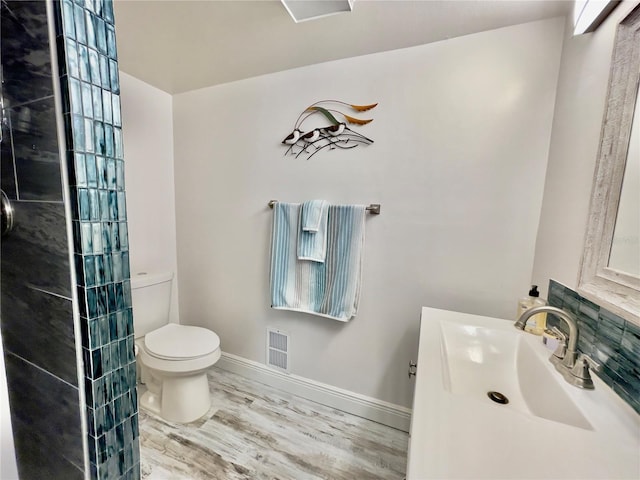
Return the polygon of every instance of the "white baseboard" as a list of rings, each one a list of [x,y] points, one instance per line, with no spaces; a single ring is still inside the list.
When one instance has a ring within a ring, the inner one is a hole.
[[[409,432],[411,409],[346,390],[292,374],[288,374],[268,367],[263,364],[231,354],[223,352],[216,365],[223,369],[260,382],[287,392],[348,413],[358,416],[404,431]]]

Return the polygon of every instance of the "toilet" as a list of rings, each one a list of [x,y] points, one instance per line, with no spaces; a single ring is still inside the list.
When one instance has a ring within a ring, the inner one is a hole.
[[[172,271],[153,274],[142,273],[132,276],[131,281],[135,339],[138,364],[140,368],[139,381],[145,384],[147,390],[140,398],[140,406],[171,422],[186,423],[199,419],[209,410],[211,403],[209,387],[206,371],[217,362],[221,354],[219,336],[212,331],[201,327],[182,325],[169,322],[169,312],[171,299]]]

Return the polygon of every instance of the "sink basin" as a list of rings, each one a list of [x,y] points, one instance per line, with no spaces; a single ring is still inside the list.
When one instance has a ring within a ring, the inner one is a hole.
[[[498,392],[509,400],[507,404],[500,404],[505,409],[512,409],[524,414],[536,416],[586,429],[592,429],[591,425],[559,383],[564,381],[555,370],[547,368],[547,360],[536,355],[532,346],[526,342],[520,332],[505,322],[492,326],[473,325],[445,322],[441,324],[444,389],[456,394],[466,395],[485,403],[498,402],[490,399],[489,392]]]
[[[488,479],[639,479],[640,468],[640,416],[619,398],[607,385],[594,375],[595,390],[583,390],[568,384],[548,360],[552,352],[545,348],[540,338],[513,328],[514,321],[423,307],[418,362],[410,435],[407,480],[463,478]],[[509,400],[506,404],[498,403],[487,396],[490,391],[498,392]]]

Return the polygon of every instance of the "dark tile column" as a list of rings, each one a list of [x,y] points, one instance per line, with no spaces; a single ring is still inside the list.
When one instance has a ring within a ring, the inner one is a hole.
[[[84,461],[78,383],[78,371],[72,308],[69,256],[62,188],[61,167],[55,117],[46,6],[43,1],[3,1],[0,10],[2,78],[2,105],[1,186],[12,202],[15,212],[15,227],[11,235],[1,238],[1,325],[11,412],[18,468],[21,479],[58,478],[84,478]]]

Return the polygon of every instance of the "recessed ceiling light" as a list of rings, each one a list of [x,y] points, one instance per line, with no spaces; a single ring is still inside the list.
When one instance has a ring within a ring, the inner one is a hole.
[[[296,23],[320,18],[339,13],[351,12],[354,0],[280,0],[290,15]]]

